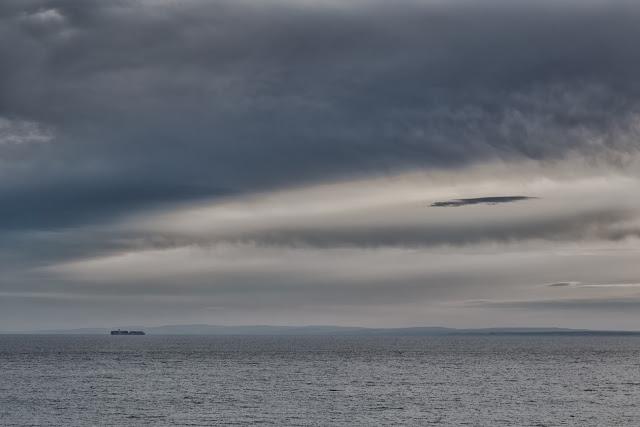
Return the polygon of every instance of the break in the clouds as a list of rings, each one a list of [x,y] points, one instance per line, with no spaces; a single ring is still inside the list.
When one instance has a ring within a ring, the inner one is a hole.
[[[630,1],[513,1],[363,0],[336,1],[244,0],[135,1],[8,0],[0,3],[0,288],[0,317],[4,330],[126,323],[331,323],[379,325],[510,325],[638,328],[631,311],[593,302],[637,298],[635,286],[612,286],[638,283],[640,102],[639,71],[640,5]]]
[[[0,116],[0,146],[29,144],[32,143],[42,143],[51,141],[54,138],[52,132],[35,122],[20,120],[11,120]]]

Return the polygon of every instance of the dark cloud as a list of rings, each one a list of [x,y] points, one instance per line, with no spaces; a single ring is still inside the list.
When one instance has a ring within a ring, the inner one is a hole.
[[[523,196],[494,196],[490,197],[466,198],[435,202],[431,204],[431,207],[456,207],[483,204],[494,205],[498,204],[518,202],[519,201],[535,199],[535,197]]]
[[[1,178],[0,204],[14,206],[0,216],[0,223],[29,228],[50,227],[53,218],[70,211],[77,213],[55,226],[144,207],[148,194],[163,194],[167,201],[182,198],[182,193],[215,196],[220,187],[239,193],[344,176],[383,173],[415,167],[449,168],[492,158],[557,159],[576,151],[620,162],[637,149],[634,134],[640,60],[634,41],[639,38],[640,7],[634,2],[482,2],[382,2],[356,2],[346,5],[286,2],[193,1],[176,3],[45,0],[13,0],[0,4],[0,53],[5,60],[0,75],[0,117],[35,123],[52,132],[52,142],[0,148],[0,157],[11,163]],[[113,194],[140,192],[137,203],[115,200]],[[29,211],[30,221],[15,221],[15,212]],[[50,201],[47,208],[35,207],[45,192]],[[93,192],[93,197],[67,198],[75,192]],[[114,200],[98,208],[94,200]]]
[[[60,182],[50,185],[44,184],[36,189],[26,189],[6,190],[3,195],[3,202],[0,206],[1,229],[37,228],[43,230],[48,230],[80,224],[97,223],[106,219],[113,219],[116,215],[129,213],[142,207],[149,209],[162,207],[166,203],[192,200],[205,196],[224,196],[229,190],[219,188],[176,185],[168,182],[163,186],[129,180],[124,182],[114,177],[114,181],[104,182],[69,182],[67,187],[63,187]]]
[[[551,283],[546,285],[546,286],[551,287],[573,287],[580,284],[580,282],[554,282],[556,283]]]

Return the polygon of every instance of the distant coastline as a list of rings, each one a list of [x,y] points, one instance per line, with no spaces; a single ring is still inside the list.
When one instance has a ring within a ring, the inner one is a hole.
[[[640,335],[640,331],[616,330],[601,330],[558,328],[517,327],[491,328],[467,328],[463,329],[440,327],[371,328],[365,327],[331,326],[276,326],[266,325],[244,326],[225,326],[198,324],[191,325],[169,325],[152,327],[130,326],[122,326],[121,330],[143,330],[150,335],[199,335],[222,336],[242,335],[261,336],[426,336],[454,336],[521,335],[546,335],[591,336]],[[114,328],[79,328],[75,329],[60,329],[0,332],[0,334],[34,334],[97,335],[109,334]]]

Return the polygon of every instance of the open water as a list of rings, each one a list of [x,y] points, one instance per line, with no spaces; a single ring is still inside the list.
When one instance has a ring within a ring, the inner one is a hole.
[[[331,425],[368,426],[375,425],[574,426],[640,426],[640,337],[540,336],[388,337],[310,337],[68,336],[0,335],[0,426],[18,426],[265,425]]]

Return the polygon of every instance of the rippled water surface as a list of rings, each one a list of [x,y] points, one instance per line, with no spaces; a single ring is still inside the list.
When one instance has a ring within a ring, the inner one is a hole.
[[[326,425],[521,425],[544,426],[565,425],[588,426],[640,425],[640,337],[519,337],[515,336],[461,337],[194,337],[160,336],[129,337],[93,336],[4,336],[0,336],[0,425],[114,425],[215,425],[219,424]]]

